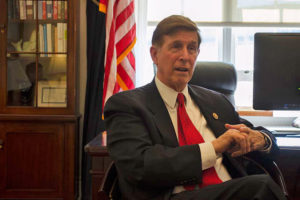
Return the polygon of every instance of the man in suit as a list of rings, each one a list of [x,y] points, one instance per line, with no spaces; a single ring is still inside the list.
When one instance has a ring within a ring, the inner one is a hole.
[[[230,102],[221,94],[198,86],[188,85],[194,70],[196,59],[200,51],[201,38],[196,24],[186,17],[175,15],[161,21],[154,32],[150,51],[152,59],[157,68],[157,73],[154,80],[149,84],[133,90],[116,94],[107,101],[104,111],[106,128],[108,135],[108,151],[117,168],[119,184],[124,199],[136,200],[149,199],[193,199],[202,200],[213,199],[217,200],[234,199],[285,199],[278,186],[266,175],[256,175],[248,176],[245,170],[238,162],[239,156],[246,154],[255,158],[261,157],[265,159],[274,157],[278,151],[274,138],[267,130],[261,127],[257,128],[247,121],[241,119]]]

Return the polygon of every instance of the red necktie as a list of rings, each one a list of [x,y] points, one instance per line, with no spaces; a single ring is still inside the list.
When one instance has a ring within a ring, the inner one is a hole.
[[[181,93],[179,93],[177,98],[178,104],[177,112],[178,128],[179,145],[181,146],[186,145],[190,145],[202,143],[204,142],[204,140],[199,132],[195,127],[189,117],[186,111],[184,101],[184,95]],[[202,183],[198,185],[201,188],[210,185],[222,183],[222,181],[218,176],[216,172],[214,167],[212,167],[207,169],[202,172]],[[195,185],[189,185],[183,187],[187,190],[193,190],[195,187]]]

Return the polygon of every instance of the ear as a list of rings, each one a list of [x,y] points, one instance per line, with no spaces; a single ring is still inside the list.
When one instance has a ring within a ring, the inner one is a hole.
[[[157,57],[158,48],[152,45],[150,48],[150,51],[151,57],[153,61],[153,63],[157,65],[157,60],[158,62]]]

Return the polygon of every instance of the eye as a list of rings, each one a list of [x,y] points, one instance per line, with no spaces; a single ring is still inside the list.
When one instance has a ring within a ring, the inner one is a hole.
[[[181,49],[182,48],[182,44],[179,42],[174,42],[171,47],[173,50],[177,50],[176,51]]]
[[[191,53],[196,53],[197,51],[197,46],[195,45],[189,45],[188,47],[188,51]]]
[[[175,43],[174,45],[173,43],[173,48],[180,49],[181,48],[181,44],[177,43]]]

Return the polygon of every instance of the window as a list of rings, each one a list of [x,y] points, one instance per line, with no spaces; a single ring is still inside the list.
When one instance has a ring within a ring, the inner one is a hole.
[[[250,1],[246,0],[166,0],[162,1],[158,0],[138,1],[139,11],[142,7],[144,12],[138,12],[139,18],[142,14],[146,22],[146,32],[140,37],[144,38],[146,48],[137,50],[137,56],[144,54],[145,58],[142,63],[137,63],[137,70],[140,65],[144,66],[140,73],[137,72],[137,86],[143,85],[149,82],[153,79],[153,66],[149,51],[152,34],[158,22],[162,19],[172,14],[181,14],[187,16],[197,23],[199,27],[202,39],[202,43],[200,47],[199,61],[221,61],[233,63],[236,68],[238,75],[238,84],[235,96],[236,105],[239,107],[252,107],[252,100],[253,76],[254,34],[257,32],[300,32],[300,0],[254,0]]]

